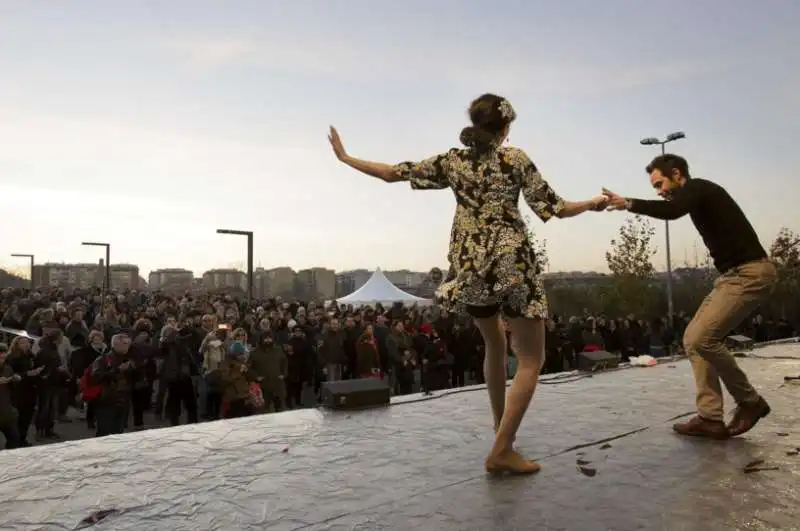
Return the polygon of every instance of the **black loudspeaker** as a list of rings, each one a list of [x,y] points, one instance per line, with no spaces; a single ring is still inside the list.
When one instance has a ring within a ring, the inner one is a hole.
[[[732,335],[727,337],[725,341],[727,348],[731,350],[742,351],[748,351],[754,349],[754,340],[746,336],[740,335]]]
[[[583,371],[593,372],[616,368],[619,364],[619,360],[616,355],[603,351],[597,351],[593,352],[581,352],[576,354],[576,357],[578,370]]]
[[[324,382],[321,387],[321,405],[326,408],[342,410],[364,409],[389,405],[391,393],[388,385],[383,379],[359,379]]]

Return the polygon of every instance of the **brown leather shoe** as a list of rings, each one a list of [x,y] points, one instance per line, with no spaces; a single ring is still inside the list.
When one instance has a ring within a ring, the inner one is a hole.
[[[769,415],[771,408],[763,397],[759,397],[758,401],[752,404],[739,404],[735,411],[732,419],[727,428],[732,436],[740,435],[750,430],[757,424],[759,420]]]
[[[730,434],[723,421],[708,420],[698,415],[684,422],[673,424],[674,431],[682,435],[689,436],[704,437],[719,440],[723,440],[729,438]]]

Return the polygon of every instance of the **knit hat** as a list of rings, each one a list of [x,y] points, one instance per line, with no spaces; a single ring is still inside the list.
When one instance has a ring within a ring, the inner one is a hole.
[[[247,354],[247,350],[243,342],[235,341],[230,344],[228,354],[233,357],[238,357],[243,356]]]

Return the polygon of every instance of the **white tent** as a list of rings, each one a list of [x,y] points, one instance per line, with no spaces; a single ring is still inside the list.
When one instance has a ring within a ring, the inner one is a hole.
[[[337,304],[342,304],[358,306],[380,303],[386,306],[392,305],[398,302],[408,306],[415,304],[423,306],[432,304],[430,300],[412,295],[401,290],[388,280],[379,267],[372,275],[364,285],[354,292],[337,300]]]

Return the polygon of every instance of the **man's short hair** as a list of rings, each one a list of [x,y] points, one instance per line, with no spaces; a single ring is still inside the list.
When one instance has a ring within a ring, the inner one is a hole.
[[[664,154],[656,157],[646,166],[646,173],[651,174],[654,170],[658,170],[665,177],[669,179],[673,179],[673,173],[676,169],[679,175],[687,179],[691,179],[688,162],[683,157],[673,154]]]

